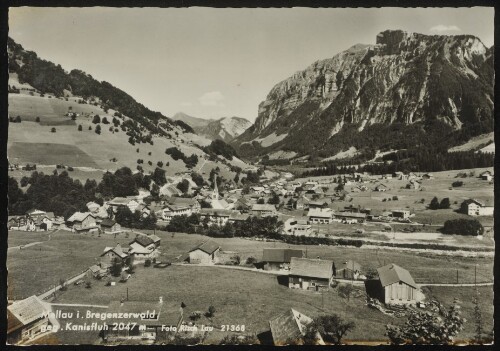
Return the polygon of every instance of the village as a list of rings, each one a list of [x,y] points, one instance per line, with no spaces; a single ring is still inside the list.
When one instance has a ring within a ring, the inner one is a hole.
[[[200,187],[187,175],[167,178],[167,182],[160,190],[159,201],[152,200],[148,189],[140,189],[138,196],[116,197],[102,203],[88,202],[86,212],[75,212],[66,219],[38,209],[29,210],[25,215],[9,217],[8,226],[10,233],[48,235],[49,240],[60,235],[106,242],[88,267],[80,267],[76,276],[62,278],[42,293],[24,297],[10,296],[15,302],[9,306],[9,339],[13,343],[34,343],[64,333],[60,320],[48,315],[72,289],[84,289],[79,295],[106,287],[120,287],[120,293],[96,299],[107,312],[157,310],[157,317],[146,319],[139,317],[126,320],[134,325],[117,330],[97,328],[90,342],[118,344],[133,342],[162,343],[178,342],[179,338],[208,341],[218,333],[195,327],[203,317],[203,311],[187,312],[183,301],[166,301],[167,296],[156,295],[155,302],[145,298],[129,300],[128,286],[124,297],[122,286],[133,284],[134,280],[153,271],[173,271],[188,266],[222,268],[274,277],[276,286],[320,294],[322,301],[333,291],[348,299],[365,296],[365,304],[385,316],[403,316],[413,308],[422,309],[435,307],[436,300],[425,294],[420,283],[422,270],[417,271],[419,280],[413,277],[415,271],[405,265],[405,260],[394,262],[387,260],[365,263],[348,256],[332,259],[323,251],[317,255],[302,244],[335,251],[339,242],[363,250],[360,246],[384,248],[391,245],[407,250],[426,248],[453,252],[457,250],[491,252],[493,207],[491,196],[466,197],[467,192],[456,193],[470,186],[492,186],[493,172],[488,169],[469,173],[463,186],[456,188],[451,185],[455,178],[465,179],[459,172],[449,171],[444,174],[397,173],[388,175],[348,174],[340,176],[297,179],[289,172],[266,172],[259,178],[260,184],[239,189],[226,182],[220,193],[215,173],[212,188],[206,185]],[[218,330],[219,340],[233,334],[240,338],[253,338],[261,343],[283,345],[292,342],[302,343],[304,327],[313,317],[293,306],[268,320],[268,331],[256,330],[247,324],[216,325],[212,319],[219,306],[210,305],[204,323]],[[280,223],[278,236],[247,233],[244,239],[256,248],[262,247],[258,253],[248,256],[238,250],[226,250],[226,235],[212,233],[232,225],[236,227],[253,219],[272,219]],[[481,232],[464,235],[446,235],[439,232],[443,224],[443,209],[449,214],[446,218],[463,218],[480,219],[485,226]],[[139,217],[157,219],[154,230],[138,231],[119,224],[117,218],[125,208]],[[170,243],[178,231],[176,225],[189,222],[193,215],[198,219],[191,234],[183,234],[200,239],[182,243],[183,250],[172,256]],[[430,194],[441,194],[433,190],[435,184],[448,194],[448,207],[432,211]],[[37,250],[37,243],[28,242],[12,248],[19,252]],[[184,181],[188,183],[190,197],[183,196],[176,185]],[[457,282],[471,286],[478,283],[477,275],[464,282],[457,271]],[[490,284],[488,269],[484,267],[480,284]],[[76,296],[66,301],[85,304]],[[11,284],[17,289],[14,276]],[[450,197],[454,208],[450,210]]]

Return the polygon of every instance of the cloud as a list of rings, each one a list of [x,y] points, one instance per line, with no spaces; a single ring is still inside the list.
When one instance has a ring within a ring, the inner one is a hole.
[[[190,102],[183,102],[179,105],[186,107],[192,106],[192,103]]]
[[[211,91],[213,92],[208,92],[202,95],[199,99],[200,104],[203,106],[224,106],[224,103],[222,102],[225,98],[223,94],[219,91]]]
[[[454,25],[446,25],[440,24],[430,28],[430,31],[442,32],[449,31],[461,31],[461,30],[458,26]]]

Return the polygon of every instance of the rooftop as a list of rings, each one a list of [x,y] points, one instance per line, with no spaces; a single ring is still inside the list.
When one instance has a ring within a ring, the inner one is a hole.
[[[417,286],[410,273],[405,269],[395,264],[391,264],[381,267],[377,269],[380,281],[383,287],[399,282],[403,282],[417,289]]]
[[[271,248],[267,249],[263,249],[263,256],[262,260],[268,262],[282,262],[289,263],[292,257],[297,257],[301,258],[304,257],[304,251],[300,249],[278,248]]]
[[[188,252],[196,251],[195,250],[199,249],[204,252],[208,254],[211,254],[221,247],[220,246],[220,245],[214,241],[210,240],[207,241],[202,243],[196,246]]]
[[[49,312],[44,303],[36,296],[32,296],[23,300],[17,301],[7,307],[8,313],[8,333],[18,329],[24,325],[26,325],[38,319],[42,318],[44,313]]]
[[[327,260],[315,259],[303,258],[291,257],[291,264],[290,275],[299,276],[319,278],[326,279],[330,279],[333,274],[333,268],[334,264],[333,260]]]
[[[303,343],[303,337],[305,333],[305,327],[312,322],[312,319],[293,309],[288,309],[287,311],[269,321],[273,341],[276,346],[280,345],[301,344]]]

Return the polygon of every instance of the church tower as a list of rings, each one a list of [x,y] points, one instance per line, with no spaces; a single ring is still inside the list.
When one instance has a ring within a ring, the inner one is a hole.
[[[214,173],[214,189],[212,195],[212,200],[218,200],[219,198],[219,196],[217,184],[217,175],[218,174]]]

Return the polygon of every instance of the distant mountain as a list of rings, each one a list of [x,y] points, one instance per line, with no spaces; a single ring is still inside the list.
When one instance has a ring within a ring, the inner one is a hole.
[[[206,119],[190,116],[184,113],[178,111],[172,118],[175,120],[180,120],[191,126],[197,134],[202,135],[212,140],[219,139],[229,143],[231,141],[236,137],[242,134],[246,129],[253,124],[249,121],[240,117],[226,117],[218,119]]]
[[[377,148],[382,150],[410,148],[440,144],[444,147],[456,145],[476,135],[491,132],[493,128],[493,83],[494,79],[493,48],[486,48],[478,38],[470,35],[445,36],[441,35],[426,35],[395,30],[388,30],[377,35],[376,45],[358,44],[328,59],[319,61],[274,86],[265,100],[259,106],[258,116],[254,124],[231,143],[242,156],[286,155],[289,159],[307,155],[316,158],[326,158],[355,147],[358,157],[369,159]]]

